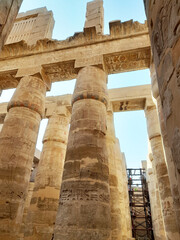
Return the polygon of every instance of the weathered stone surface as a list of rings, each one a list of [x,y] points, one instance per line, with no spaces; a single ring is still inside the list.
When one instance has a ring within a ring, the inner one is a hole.
[[[10,33],[12,27],[15,19],[17,15],[22,2],[22,0],[1,0],[0,5],[0,52],[7,38],[9,33]]]
[[[109,175],[105,133],[106,135],[106,110],[107,98],[106,75],[103,70],[96,67],[89,66],[81,69],[78,76],[72,102],[73,104],[71,123],[63,176],[60,197],[60,203],[56,219],[55,234],[55,239],[62,240],[77,239],[82,240],[86,239],[88,240],[92,239],[106,240],[110,238],[110,213],[109,190]]]
[[[128,88],[110,89],[108,90],[109,100],[112,105],[113,109],[113,112],[128,111],[140,110],[144,110],[146,102],[147,103],[151,105],[154,105],[151,94],[151,86],[149,85],[141,85],[143,86],[127,87]],[[66,105],[71,112],[72,107],[71,106],[71,101],[72,95],[68,94],[67,95],[63,95],[54,97],[46,97],[45,111],[44,118],[47,118],[54,113],[58,113],[56,107],[57,106]],[[0,106],[0,123],[3,123],[7,112],[7,103],[1,103]]]
[[[63,106],[58,109],[59,114],[55,113],[49,117],[48,125],[44,136],[43,143],[44,143],[42,152],[36,175],[34,189],[33,193],[30,207],[27,215],[24,234],[24,239],[30,240],[33,239],[33,240],[37,239],[48,240],[52,238],[58,205],[59,199],[60,189],[65,157],[68,134],[69,120],[69,113],[67,109],[65,113]]]
[[[157,77],[154,69],[152,67],[151,70],[151,76],[153,83],[152,91],[153,95],[156,99],[155,102],[157,106],[159,121],[161,129],[161,133],[163,142],[163,146],[165,155],[165,159],[167,164],[168,170],[169,179],[170,181],[171,191],[173,199],[173,203],[175,211],[176,216],[177,224],[179,224],[180,218],[180,188],[179,184],[180,180],[180,176],[177,171],[176,165],[172,159],[173,159],[172,152],[169,146],[167,135],[167,131],[163,114],[161,99],[160,99],[158,86],[157,83]],[[152,77],[153,75],[153,79]]]
[[[178,226],[176,222],[176,217],[173,204],[173,199],[172,197],[170,185],[169,178],[167,170],[167,166],[165,160],[162,142],[159,126],[156,125],[159,125],[156,107],[154,105],[154,108],[152,107],[146,109],[145,112],[147,121],[148,133],[152,151],[154,161],[156,177],[157,177],[161,206],[163,219],[166,237],[168,239],[179,239],[180,237],[179,233],[178,232]],[[157,128],[158,130],[159,128],[159,134],[157,134],[158,132]]]
[[[176,154],[180,139],[177,137],[177,133],[176,129],[180,129],[180,112],[176,110],[179,108],[180,96],[180,89],[178,86],[179,73],[180,31],[180,1],[176,0],[168,0],[156,1],[151,0],[145,1],[151,44],[152,46],[153,58],[157,75],[157,80],[159,88],[160,98],[163,107],[162,111],[164,116],[164,121],[167,134],[167,138],[169,147],[171,152],[172,160],[174,163],[174,174],[176,174],[178,180],[180,179],[179,160],[178,154]],[[180,186],[178,181],[178,185],[174,186],[176,190],[175,191],[180,193]],[[180,222],[178,219],[178,228],[180,234]]]
[[[107,132],[106,139],[108,156],[109,166],[109,176],[110,194],[111,214],[111,240],[118,240],[122,239],[122,236],[126,236],[127,233],[126,228],[126,222],[123,220],[126,216],[123,215],[123,211],[125,206],[123,206],[121,202],[123,198],[123,191],[119,189],[121,183],[119,183],[120,177],[117,170],[119,162],[116,161],[117,158],[120,161],[117,157],[116,142],[114,124],[113,114],[112,110],[108,110],[107,115]]]
[[[6,116],[0,137],[0,212],[1,216],[0,221],[0,238],[5,239],[16,239],[19,226],[22,220],[24,204],[26,198],[32,163],[35,150],[36,143],[40,121],[44,112],[46,87],[45,84],[41,78],[30,76],[22,78],[11,100],[8,105],[8,113]]]
[[[85,28],[95,27],[96,29],[96,33],[99,34],[103,34],[104,30],[104,15],[103,0],[95,0],[97,1],[92,1],[87,3],[86,19],[84,28],[87,29]]]
[[[155,240],[166,240],[164,225],[162,214],[161,207],[159,192],[158,183],[156,173],[155,162],[154,164],[153,156],[151,151],[151,147],[149,145],[149,151],[147,161],[147,179],[149,192],[151,208],[152,221],[153,227],[153,231]]]
[[[85,59],[92,59],[96,60],[97,56],[102,56],[106,70],[108,74],[130,71],[148,68],[150,64],[150,43],[146,24],[140,24],[140,28],[138,24],[133,23],[131,28],[130,35],[125,32],[109,35],[98,35],[93,32],[93,28],[84,29],[84,33],[79,33],[63,41],[52,40],[44,39],[37,41],[35,45],[31,46],[28,45],[23,41],[16,43],[5,45],[0,55],[0,89],[6,89],[16,87],[18,83],[14,76],[16,75],[17,70],[23,66],[36,67],[36,63],[43,65],[45,72],[53,82],[73,79],[77,77],[78,70],[75,66],[76,60]],[[97,65],[94,61],[91,65]],[[122,23],[123,27],[128,24]]]
[[[42,8],[41,8],[25,12],[26,13],[19,13],[15,21],[11,31],[5,43],[6,44],[10,44],[24,40],[28,45],[32,45],[36,43],[38,40],[43,39],[51,39],[52,37],[52,33],[54,25],[54,22],[53,15],[52,11],[47,11],[46,7]]]

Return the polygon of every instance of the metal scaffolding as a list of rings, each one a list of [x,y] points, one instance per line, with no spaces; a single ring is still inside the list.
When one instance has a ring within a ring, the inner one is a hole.
[[[151,217],[150,198],[149,200],[148,186],[146,180],[146,174],[145,169],[140,168],[138,169],[127,169],[128,182],[129,198],[129,202],[131,215],[132,227],[132,233],[133,237],[137,240],[154,240],[153,230]]]

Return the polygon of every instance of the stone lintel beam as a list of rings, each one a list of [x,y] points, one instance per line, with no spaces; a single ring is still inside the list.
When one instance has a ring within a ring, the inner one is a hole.
[[[48,40],[46,39],[38,41],[36,45],[32,46],[29,46],[23,41],[17,43],[5,45],[1,54],[0,55],[0,89],[6,89],[16,87],[17,83],[14,78],[14,74],[23,66],[36,67],[37,63],[43,66],[46,74],[48,75],[52,82],[68,80],[76,78],[78,73],[78,68],[75,67],[75,61],[80,59],[87,58],[95,59],[99,55],[103,56],[105,67],[107,74],[117,73],[143,69],[149,68],[151,55],[150,48],[150,43],[147,28],[143,24],[136,28],[136,24],[133,22],[131,29],[126,32],[119,33],[111,35],[96,35],[92,27],[85,30],[84,33],[77,33],[72,37],[64,41]],[[96,62],[91,64],[96,66]],[[125,27],[124,23],[121,24]]]
[[[112,89],[108,90],[110,102],[112,103],[114,112],[131,111],[138,110],[142,110],[145,108],[147,101],[149,106],[154,105],[151,95],[151,86],[149,85],[140,85],[142,86],[124,87],[126,88]]]
[[[112,108],[114,113],[115,112],[127,111],[142,110],[146,108],[144,107],[148,104],[149,108],[151,106],[155,106],[152,99],[151,94],[151,86],[149,85],[140,85],[142,86],[129,87],[116,89],[112,89],[108,90],[109,97],[110,101],[110,105]],[[71,101],[72,95],[68,94],[66,95],[51,97],[46,97],[45,114],[44,118],[47,118],[57,111],[59,106],[66,106],[69,112],[70,110],[70,113],[72,108],[71,105]],[[1,103],[0,106],[0,123],[3,123],[4,121],[5,116],[7,112],[7,104],[9,103]]]

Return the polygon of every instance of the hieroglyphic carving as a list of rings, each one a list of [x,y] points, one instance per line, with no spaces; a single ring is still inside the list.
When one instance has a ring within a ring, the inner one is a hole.
[[[163,107],[164,111],[165,118],[167,121],[167,119],[172,113],[172,104],[173,96],[171,91],[168,87],[164,93]]]
[[[68,201],[84,201],[82,200],[88,201],[86,200],[97,201],[107,203],[109,203],[109,195],[102,192],[98,191],[92,187],[91,189],[81,188],[73,189],[64,189],[61,191],[60,200],[60,204],[66,203]]]
[[[69,61],[67,62],[62,62],[51,65],[50,66],[46,65],[43,66],[45,70],[46,73],[50,78],[52,82],[61,81],[68,79],[70,80],[76,78],[78,70],[74,68],[74,61]]]
[[[130,99],[128,101],[128,99],[125,101],[121,101],[113,102],[113,111],[115,112],[128,111],[143,110],[145,106],[146,99],[144,98],[142,99],[134,99],[136,100]]]
[[[5,89],[16,88],[18,84],[19,81],[17,81],[19,80],[15,78],[16,70],[15,72],[13,71],[12,73],[8,73],[0,74],[0,89]]]
[[[104,58],[106,69],[109,74],[121,72],[130,71],[133,69],[141,69],[148,68],[150,65],[150,49],[148,48],[145,50],[138,50],[136,53],[135,51],[133,52],[117,53],[112,55],[105,55]]]
[[[180,129],[178,128],[177,127],[174,131],[174,135],[173,140],[172,149],[173,159],[177,160],[176,161],[175,163],[180,174]]]
[[[178,64],[177,62],[176,72],[177,82],[177,86],[180,87],[180,58]]]

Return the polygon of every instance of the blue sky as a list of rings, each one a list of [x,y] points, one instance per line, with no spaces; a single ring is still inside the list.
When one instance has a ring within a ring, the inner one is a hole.
[[[143,111],[135,111],[133,112],[114,113],[116,136],[120,139],[121,151],[125,152],[128,167],[140,167],[141,161],[147,158],[147,134],[145,117]],[[24,0],[20,10],[22,12],[37,8],[46,6],[48,10],[52,10],[55,18],[55,25],[53,33],[53,39],[63,40],[77,32],[81,32],[84,26],[87,0]],[[145,15],[144,11],[143,0],[104,0],[104,30],[105,34],[109,34],[109,22],[116,20],[127,21],[131,19],[143,23],[145,20]],[[108,89],[146,84],[150,84],[150,79],[149,70],[142,70],[133,72],[110,75],[108,79]],[[65,82],[53,83],[51,91],[47,93],[47,96],[67,94],[68,93],[73,93],[75,80]],[[43,120],[40,129],[37,146],[40,150],[42,147],[42,139],[47,122],[47,120]],[[0,102],[8,101],[12,97],[13,90],[3,91],[2,97],[0,97]]]

